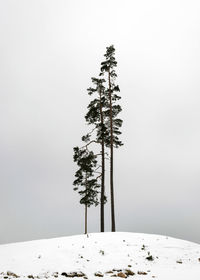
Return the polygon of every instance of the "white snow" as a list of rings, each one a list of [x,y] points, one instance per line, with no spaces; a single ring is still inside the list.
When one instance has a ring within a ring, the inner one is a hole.
[[[43,240],[1,245],[0,248],[0,279],[14,279],[13,275],[7,277],[7,271],[13,272],[21,277],[17,279],[28,279],[28,275],[33,275],[33,277],[55,279],[55,275],[59,279],[66,280],[65,276],[60,275],[64,272],[82,272],[90,279],[100,279],[93,274],[100,271],[103,275],[102,279],[112,279],[111,275],[119,273],[113,269],[125,271],[125,269],[129,269],[136,274],[127,278],[135,280],[139,279],[180,280],[200,280],[200,245],[190,242],[164,236],[145,234],[116,232],[118,233],[94,233],[87,235],[82,235]],[[152,256],[154,260],[146,260],[147,256]],[[138,271],[148,273],[145,275],[139,275]],[[105,273],[112,270],[111,274]],[[84,279],[82,277],[74,279]],[[57,276],[54,272],[58,272]]]

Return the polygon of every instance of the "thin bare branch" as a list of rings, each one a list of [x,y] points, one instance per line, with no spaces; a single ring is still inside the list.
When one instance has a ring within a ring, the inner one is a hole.
[[[88,133],[91,137],[91,134],[95,131],[96,127],[95,127]]]
[[[91,140],[90,142],[80,148],[81,149],[86,148],[86,150],[88,146],[93,143],[99,143],[99,142],[95,140]]]
[[[99,154],[95,154],[95,156],[103,155],[100,153]]]
[[[98,170],[101,166],[98,166],[94,171]]]
[[[102,172],[94,171],[94,173],[101,174],[102,174]]]
[[[102,176],[102,174],[100,174],[100,175],[96,177],[96,180]]]

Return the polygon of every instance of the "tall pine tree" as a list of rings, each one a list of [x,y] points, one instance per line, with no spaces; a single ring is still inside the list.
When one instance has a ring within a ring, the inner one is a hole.
[[[94,130],[92,130],[96,132],[96,142],[100,144],[101,146],[100,157],[101,155],[101,187],[100,210],[100,232],[104,232],[105,229],[104,224],[104,205],[106,201],[105,192],[105,138],[108,137],[108,131],[105,125],[104,121],[105,117],[105,113],[104,111],[106,100],[105,93],[105,89],[104,85],[105,81],[104,79],[94,78],[92,78],[92,82],[95,86],[93,87],[88,88],[88,94],[91,95],[95,94],[95,98],[89,103],[88,107],[88,111],[85,117],[86,120],[88,124],[90,124],[94,125]]]
[[[120,91],[118,84],[116,86],[115,82],[117,75],[115,69],[117,65],[117,61],[115,59],[115,49],[113,45],[109,46],[111,47],[107,47],[105,56],[106,60],[101,63],[101,71],[100,75],[102,76],[107,73],[108,85],[108,89],[104,92],[107,100],[105,103],[107,107],[106,115],[108,119],[109,137],[106,137],[105,142],[106,146],[110,148],[110,184],[111,206],[111,229],[113,232],[116,231],[115,218],[115,213],[114,192],[114,183],[113,178],[114,172],[113,167],[114,169],[113,162],[113,147],[117,148],[123,144],[118,137],[121,133],[119,129],[122,125],[122,120],[117,117],[121,110],[121,106],[116,102],[122,98],[116,94]]]

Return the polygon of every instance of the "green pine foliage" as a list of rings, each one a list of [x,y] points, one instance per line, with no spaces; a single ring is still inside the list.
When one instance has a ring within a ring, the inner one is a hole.
[[[104,119],[106,115],[105,109],[107,101],[105,95],[105,89],[104,85],[105,81],[104,79],[92,78],[92,81],[94,85],[93,89],[92,87],[88,88],[88,93],[90,96],[94,94],[95,94],[95,98],[89,103],[88,107],[88,111],[85,117],[87,124],[92,125],[94,125],[96,134],[96,141],[101,144],[103,139],[107,137],[108,137],[108,130],[105,124],[104,123]],[[102,111],[102,117],[101,114],[101,109]]]
[[[117,117],[118,115],[122,110],[121,106],[116,103],[122,98],[116,93],[120,92],[120,90],[119,86],[115,84],[115,83],[117,76],[115,69],[117,66],[117,62],[115,59],[115,49],[113,45],[110,45],[112,46],[106,48],[107,50],[105,56],[106,60],[101,63],[101,71],[100,76],[105,76],[106,73],[108,77],[108,87],[105,92],[106,100],[105,104],[107,108],[108,109],[104,112],[107,118],[107,126],[110,130],[111,133],[111,126],[110,113],[112,116],[112,123],[113,143],[113,147],[117,148],[123,145],[122,141],[118,138],[121,133],[120,129],[122,125],[123,121]],[[106,140],[106,147],[110,147],[111,142],[110,139],[110,135],[109,135]]]
[[[85,206],[89,207],[93,205],[97,206],[99,204],[98,199],[99,187],[98,180],[95,176],[95,169],[97,165],[97,161],[96,157],[93,152],[84,147],[85,148],[74,147],[74,162],[76,162],[79,168],[76,172],[75,175],[75,181],[73,182],[74,188],[74,190],[79,192],[80,196],[81,196],[80,203],[85,205]]]

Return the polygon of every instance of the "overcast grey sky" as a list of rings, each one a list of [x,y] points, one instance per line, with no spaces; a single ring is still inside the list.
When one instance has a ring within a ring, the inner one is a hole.
[[[84,228],[84,208],[78,204],[79,197],[73,190],[72,184],[76,167],[73,161],[73,146],[79,145],[82,134],[87,131],[84,116],[89,99],[86,90],[91,84],[90,78],[97,75],[107,46],[114,43],[116,51],[118,81],[121,91],[123,111],[121,115],[124,121],[122,139],[125,145],[115,152],[116,225],[118,231],[129,231],[162,234],[194,241],[200,243],[200,174],[200,81],[200,4],[198,0],[171,0],[167,1],[153,0],[103,0],[99,1],[91,0],[0,0],[0,200],[0,243],[46,238],[82,233]],[[99,208],[90,208],[89,213],[89,232],[99,231]],[[106,230],[110,230],[110,204],[106,208]],[[109,195],[108,186],[105,192]]]

